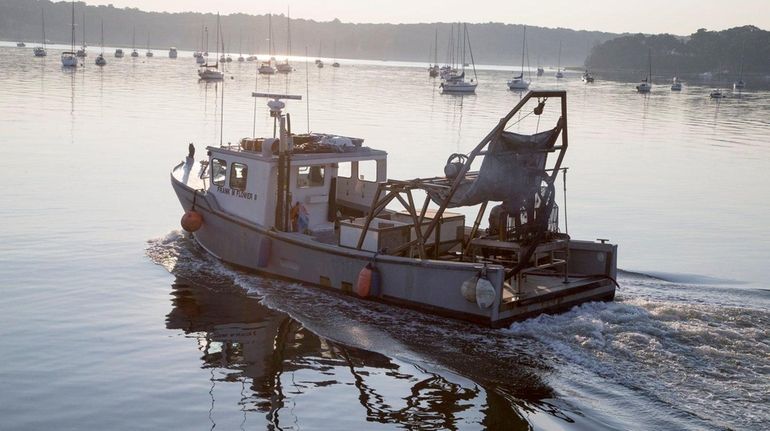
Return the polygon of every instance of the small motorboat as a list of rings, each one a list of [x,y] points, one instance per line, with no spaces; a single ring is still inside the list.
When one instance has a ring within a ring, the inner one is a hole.
[[[87,57],[86,47],[84,46],[77,50],[76,55],[79,58],[83,58]]]
[[[20,48],[26,47],[26,44],[23,42],[18,42],[17,41],[16,46]]]
[[[594,83],[594,77],[586,70],[581,76],[581,80],[585,83]]]
[[[176,48],[175,47],[171,47],[169,50],[168,57],[172,59],[176,59],[178,57],[178,53]]]
[[[137,50],[135,49],[130,53],[131,57],[135,58],[139,57],[139,54]]]
[[[544,74],[544,69],[541,67],[539,67],[538,66],[536,75],[539,77],[543,76]]]
[[[121,49],[119,48],[115,50],[114,55],[115,58],[123,58],[124,56],[124,51]]]
[[[721,99],[726,97],[722,91],[721,89],[712,89],[709,95],[710,98],[715,99]]]
[[[201,64],[205,64],[206,60],[203,56],[204,55],[200,55],[196,57],[195,56],[196,62],[196,64],[203,65]]]
[[[324,65],[323,61],[319,60],[317,60],[316,63],[316,67],[320,69],[324,67]]]
[[[672,81],[671,90],[674,91],[681,91],[682,89],[682,84],[679,80],[678,77],[674,77]]]
[[[99,54],[95,60],[95,64],[98,66],[104,66],[108,63],[107,62],[103,54]]]
[[[35,47],[33,51],[35,57],[43,57],[47,56],[47,52],[45,48],[41,46],[37,47]]]
[[[564,78],[564,75],[561,69],[557,69],[557,71],[554,76],[555,76],[556,79],[560,79]]]

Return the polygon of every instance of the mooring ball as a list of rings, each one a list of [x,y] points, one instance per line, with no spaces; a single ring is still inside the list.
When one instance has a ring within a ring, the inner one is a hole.
[[[185,212],[181,220],[181,225],[184,230],[188,232],[194,232],[200,229],[202,225],[203,221],[201,214],[194,210],[190,210]]]
[[[451,179],[456,178],[459,174],[464,165],[463,163],[457,162],[448,162],[444,168],[444,172],[446,177]]]

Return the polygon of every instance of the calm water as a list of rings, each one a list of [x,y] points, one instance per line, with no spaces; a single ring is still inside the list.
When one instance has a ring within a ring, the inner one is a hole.
[[[604,80],[586,87],[575,74],[557,85],[549,75],[532,86],[569,91],[570,146],[566,160],[570,235],[579,238],[609,238],[620,245],[621,286],[615,303],[584,305],[559,316],[543,316],[495,331],[238,272],[205,255],[177,230],[181,211],[169,184],[169,169],[186,155],[187,143],[218,145],[222,85],[197,83],[194,62],[187,52],[170,61],[162,50],[152,59],[113,59],[103,70],[93,65],[95,47],[84,68],[64,72],[54,48],[44,60],[7,45],[1,48],[0,136],[5,152],[0,162],[4,191],[0,196],[0,341],[0,429],[484,429],[764,429],[770,416],[770,291],[766,274],[770,243],[770,92],[751,80],[747,92],[716,102],[707,97],[712,84],[687,83],[681,95],[657,84],[649,98],[633,93],[633,84]],[[231,63],[225,88],[223,141],[234,141],[252,133],[268,134],[271,123],[260,100],[255,117],[251,90],[286,91],[310,96],[310,129],[363,137],[370,146],[388,150],[391,178],[438,175],[448,154],[468,151],[520,97],[504,88],[510,72],[481,69],[476,96],[443,96],[424,70],[393,63],[344,63],[340,69],[300,69],[289,77],[255,78],[254,63]],[[306,101],[287,103],[295,130],[307,129]]]

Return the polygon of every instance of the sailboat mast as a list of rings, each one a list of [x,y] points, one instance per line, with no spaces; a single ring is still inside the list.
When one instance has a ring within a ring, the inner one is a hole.
[[[101,44],[101,53],[103,56],[104,52],[104,41],[103,24],[103,20],[102,18],[101,25],[101,36],[100,40]]]
[[[72,5],[71,29],[71,52],[75,53],[75,16],[74,18],[75,12],[75,7],[74,0],[73,0]]]
[[[220,16],[218,12],[217,17],[216,38],[216,67],[218,70],[218,65],[220,57],[219,54],[219,47],[220,27]]]
[[[41,9],[42,23],[42,43],[44,49],[46,46],[45,26],[45,22],[44,9]]]
[[[523,80],[523,72],[524,60],[526,41],[526,26],[524,27],[523,38],[522,46],[521,65],[521,74]]]
[[[436,65],[437,63],[437,50],[438,34],[438,30],[436,27],[435,31],[434,42],[434,59],[433,64]]]
[[[287,51],[286,56],[287,58],[291,56],[291,43],[290,22],[290,9],[287,9]]]
[[[83,36],[82,45],[84,49],[86,46],[86,37],[85,18],[85,12],[84,10],[83,17]]]

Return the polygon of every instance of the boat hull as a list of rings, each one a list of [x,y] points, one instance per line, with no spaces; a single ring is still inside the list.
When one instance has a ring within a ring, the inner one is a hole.
[[[400,256],[378,255],[368,251],[352,249],[316,241],[307,235],[271,230],[222,211],[212,196],[200,191],[196,192],[182,180],[189,176],[193,162],[189,158],[187,163],[179,165],[171,175],[171,182],[184,211],[192,210],[195,200],[195,210],[202,215],[203,224],[192,236],[208,252],[222,261],[265,275],[332,289],[355,295],[359,273],[368,263],[374,262],[380,274],[380,294],[367,298],[466,321],[497,327],[547,312],[557,312],[588,301],[613,299],[615,291],[614,282],[608,277],[599,277],[571,284],[566,288],[558,287],[542,295],[519,301],[505,300],[508,291],[504,289],[505,270],[502,266],[477,263],[414,259]],[[479,276],[484,271],[495,292],[494,301],[490,307],[483,308],[463,296],[461,288],[464,282]],[[593,260],[597,249],[615,248],[607,244],[585,243],[586,254],[575,248],[575,265],[581,265],[581,259]],[[614,253],[606,264],[615,267]],[[561,285],[561,277],[557,277],[554,285]]]

